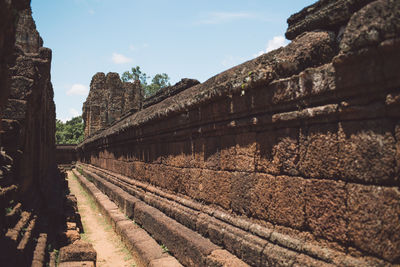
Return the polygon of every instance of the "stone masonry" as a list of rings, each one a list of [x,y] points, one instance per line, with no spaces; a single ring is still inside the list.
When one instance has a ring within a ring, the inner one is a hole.
[[[112,125],[88,137],[78,147],[79,168],[103,191],[158,240],[167,246],[182,264],[189,266],[207,266],[207,261],[231,253],[252,266],[388,266],[400,264],[400,92],[400,2],[393,0],[321,0],[290,17],[286,37],[293,41],[288,45],[237,66],[169,97],[146,106],[141,110],[123,117]],[[91,85],[103,89],[106,80],[104,74],[96,74]],[[128,194],[136,199],[130,207],[121,195]]]
[[[85,128],[85,137],[92,135],[97,131],[107,127],[113,122],[121,117],[121,115],[127,112],[133,112],[140,109],[141,99],[141,90],[140,83],[136,81],[132,83],[128,82],[122,82],[118,73],[111,72],[106,75],[100,72],[93,76],[90,86],[90,91],[85,103],[83,105],[82,111]]]
[[[78,236],[80,218],[76,208],[76,203],[67,200],[67,186],[64,175],[57,167],[55,160],[55,105],[53,99],[53,89],[50,80],[51,50],[42,46],[43,42],[37,30],[33,19],[29,0],[0,0],[0,262],[1,266],[43,266],[52,261],[55,265],[55,259],[53,249],[72,243],[69,233],[75,231]],[[75,227],[67,227],[67,221],[75,225]]]

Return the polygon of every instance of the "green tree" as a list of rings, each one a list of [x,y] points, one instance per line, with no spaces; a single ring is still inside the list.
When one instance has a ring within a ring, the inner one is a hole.
[[[131,81],[139,80],[142,85],[147,85],[147,78],[151,78],[141,71],[139,66],[137,66],[132,68],[131,67],[131,72],[127,71],[124,72],[121,77],[122,81],[126,82]]]
[[[65,144],[64,125],[64,123],[60,120],[56,119],[56,143],[59,144]]]
[[[151,76],[149,76],[145,73],[141,71],[139,66],[135,66],[137,67],[131,68],[131,71],[125,71],[121,76],[122,81],[126,82],[131,81],[139,80],[140,81],[143,92],[144,97],[150,97],[162,88],[167,87],[165,86],[170,86],[169,80],[169,76],[165,73],[160,74],[156,74],[152,79],[150,84],[148,84],[147,80],[151,78]]]
[[[56,120],[56,143],[59,144],[76,144],[82,142],[84,138],[84,126],[83,121],[81,116],[77,116],[68,121],[67,120],[64,124],[61,120]]]

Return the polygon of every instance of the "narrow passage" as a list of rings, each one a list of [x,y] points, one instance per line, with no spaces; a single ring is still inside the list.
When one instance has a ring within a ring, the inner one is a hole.
[[[68,174],[68,182],[71,193],[76,196],[78,203],[78,208],[81,215],[81,218],[85,233],[81,234],[81,238],[86,241],[92,243],[97,253],[97,266],[101,267],[106,266],[114,267],[115,266],[131,267],[136,266],[134,260],[127,249],[106,219],[100,212],[95,202],[92,197],[88,195],[86,191],[81,186],[71,171]]]

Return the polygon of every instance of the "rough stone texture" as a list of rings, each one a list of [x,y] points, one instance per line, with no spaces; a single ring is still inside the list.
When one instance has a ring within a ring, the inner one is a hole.
[[[0,261],[3,266],[42,266],[48,258],[46,247],[59,247],[58,233],[63,231],[66,226],[64,210],[65,195],[67,191],[65,177],[57,168],[55,160],[55,107],[53,99],[53,90],[50,80],[51,50],[42,46],[43,42],[37,30],[33,19],[29,0],[0,0],[0,252]],[[80,236],[75,234],[74,239]]]
[[[385,40],[398,37],[400,34],[400,2],[395,0],[378,0],[380,1],[375,1],[366,6],[352,16],[345,30],[340,44],[340,48],[343,52],[356,51],[362,47],[375,46]]]
[[[3,106],[8,98],[8,94],[10,93],[9,66],[14,63],[15,57],[14,52],[16,24],[17,16],[18,12],[29,7],[29,1],[24,0],[16,1],[4,1],[0,1],[0,111]]]
[[[123,98],[124,100],[124,108],[122,113],[130,113],[138,111],[141,107],[142,101],[141,90],[137,88],[140,88],[140,82],[136,80],[137,81],[129,82],[123,82],[124,94]]]
[[[374,0],[321,0],[305,8],[299,12],[293,15],[287,20],[288,24],[288,28],[285,35],[287,39],[292,40],[303,32],[318,30],[329,30],[338,31],[340,27],[344,26],[346,23],[355,12],[367,4]]]
[[[73,243],[60,249],[59,257],[59,261],[62,262],[87,261],[91,261],[96,262],[97,254],[92,245],[89,243],[85,241],[81,240],[78,240]]]
[[[398,189],[400,176],[399,153],[400,81],[398,73],[400,58],[399,1],[320,1],[289,19],[288,35],[293,41],[288,45],[228,70],[200,84],[195,85],[121,119],[102,131],[85,139],[78,147],[79,160],[89,169],[134,195],[206,237],[252,265],[297,266],[388,266],[400,263],[399,210],[400,201]],[[193,209],[188,211],[176,204],[150,197],[153,188],[155,194]]]
[[[122,82],[118,73],[111,72],[106,75],[100,72],[93,76],[90,86],[90,91],[82,109],[85,128],[85,137],[89,136],[95,133],[95,132],[108,126],[116,120],[118,120],[125,112],[136,111],[140,109],[141,101],[141,88],[139,82],[130,83],[128,82]]]
[[[176,259],[164,253],[160,246],[145,230],[134,224],[132,220],[126,218],[113,204],[107,196],[102,193],[88,180],[77,171],[73,170],[78,180],[88,193],[94,196],[102,212],[110,222],[117,233],[135,258],[139,266],[182,266]],[[123,191],[118,188],[117,192],[108,191],[110,197],[115,197],[120,196],[119,201],[125,201],[123,196],[119,194]],[[135,199],[135,205],[139,205],[144,204],[139,200],[127,194],[130,199]],[[107,183],[108,186],[101,187],[102,190],[106,189],[117,188],[117,187]],[[120,202],[116,202],[122,207],[124,205]]]
[[[178,93],[200,83],[198,80],[184,78],[173,86],[169,86],[161,89],[154,94],[150,97],[145,99],[143,103],[143,108],[145,108],[151,105],[158,103],[167,98],[177,94]]]
[[[56,147],[56,162],[58,165],[61,164],[73,164],[74,161],[75,163],[77,159],[76,154],[76,145],[62,145],[58,144]]]
[[[41,47],[41,40],[31,16],[30,7],[21,11],[16,26],[15,64],[10,68],[11,72],[11,92],[7,103],[2,112],[2,124],[5,131],[2,135],[4,142],[4,149],[14,160],[14,177],[21,180],[21,185],[20,189],[22,194],[28,191],[28,188],[32,186],[34,182],[45,178],[50,171],[54,171],[55,166],[54,162],[55,154],[54,143],[55,121],[55,106],[53,100],[53,90],[50,81],[50,72],[51,50],[46,48]],[[7,127],[12,124],[12,128]],[[8,129],[12,131],[8,134]]]

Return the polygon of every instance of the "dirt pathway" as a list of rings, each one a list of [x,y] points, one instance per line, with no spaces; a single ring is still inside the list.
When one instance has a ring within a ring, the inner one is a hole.
[[[130,267],[136,266],[129,252],[113,230],[111,225],[106,220],[97,207],[92,197],[88,195],[86,191],[81,186],[72,172],[68,172],[68,182],[71,193],[77,197],[78,203],[78,208],[81,215],[82,223],[86,233],[81,234],[82,239],[92,243],[97,253],[97,266],[108,266],[113,267],[115,266]]]

